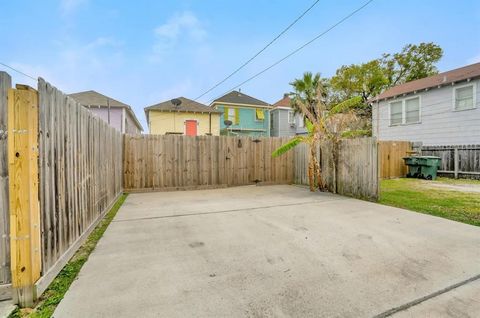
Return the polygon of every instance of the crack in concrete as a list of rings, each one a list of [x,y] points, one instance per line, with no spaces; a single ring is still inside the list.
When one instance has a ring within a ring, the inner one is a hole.
[[[421,297],[397,307],[392,308],[388,310],[377,315],[373,316],[373,318],[384,318],[389,317],[399,312],[404,311],[408,309],[426,301],[432,299],[441,295],[457,288],[463,286],[480,279],[480,274],[460,282],[459,282],[425,296]]]
[[[339,201],[349,200],[348,198],[346,199],[339,199],[329,200],[315,201],[301,202],[286,204],[274,205],[257,207],[236,209],[225,210],[206,212],[198,212],[182,214],[172,215],[156,216],[146,217],[142,217],[129,219],[117,220],[113,220],[112,223],[134,221],[148,220],[155,219],[173,218],[180,217],[192,216],[205,215],[215,214],[232,213],[246,211],[265,209],[277,207],[294,206],[299,205],[318,204],[329,203]]]

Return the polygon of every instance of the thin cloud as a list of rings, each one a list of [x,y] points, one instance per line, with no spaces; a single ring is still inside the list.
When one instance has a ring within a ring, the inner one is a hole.
[[[77,9],[89,1],[87,0],[60,0],[60,9],[63,15],[68,15],[74,13]]]
[[[190,11],[183,11],[185,12],[175,14],[168,19],[167,22],[159,26],[154,29],[155,42],[152,49],[153,53],[149,60],[156,61],[163,59],[164,55],[173,50],[177,46],[180,41],[184,41],[198,43],[202,43],[207,36],[207,32],[204,27],[202,22],[198,19],[194,13]]]

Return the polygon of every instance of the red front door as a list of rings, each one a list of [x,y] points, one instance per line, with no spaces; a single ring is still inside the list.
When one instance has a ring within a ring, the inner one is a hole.
[[[186,120],[185,124],[186,126],[186,135],[189,136],[197,136],[197,121],[195,120]]]

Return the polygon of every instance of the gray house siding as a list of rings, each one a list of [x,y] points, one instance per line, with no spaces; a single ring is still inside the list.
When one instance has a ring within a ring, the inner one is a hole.
[[[373,104],[372,116],[373,134],[380,140],[404,140],[417,142],[421,142],[425,145],[455,145],[480,144],[480,80],[476,79],[469,82],[465,81],[438,88],[433,88],[393,99],[383,100]],[[420,122],[411,124],[390,125],[390,103],[403,100],[407,98],[410,98],[420,96]],[[473,84],[475,87],[475,107],[471,109],[458,111],[454,109],[454,89],[468,84]]]
[[[279,137],[292,136],[296,135],[296,125],[288,123],[288,114],[290,110],[286,109],[277,108],[272,111],[271,136],[275,137]]]

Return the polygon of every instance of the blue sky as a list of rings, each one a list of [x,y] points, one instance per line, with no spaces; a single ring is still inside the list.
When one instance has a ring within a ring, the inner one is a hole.
[[[0,5],[0,61],[15,67],[35,77],[40,76],[67,93],[93,89],[131,105],[145,128],[144,107],[179,96],[195,98],[249,58],[313,3],[313,0],[255,0],[231,1],[223,0],[101,1],[85,0],[33,1],[3,1]],[[444,49],[444,56],[438,65],[441,71],[480,61],[480,1],[415,0],[376,0],[356,15],[299,53],[273,69],[241,87],[243,92],[271,103],[281,98],[283,93],[289,91],[289,82],[306,71],[321,72],[323,76],[332,76],[341,65],[364,62],[378,57],[385,52],[398,52],[405,44],[434,41]],[[200,100],[206,103],[287,54],[327,28],[363,4],[366,0],[321,0],[306,16],[265,52],[227,82]],[[35,82],[0,65],[0,70],[5,70],[13,76],[14,82],[36,86]]]

